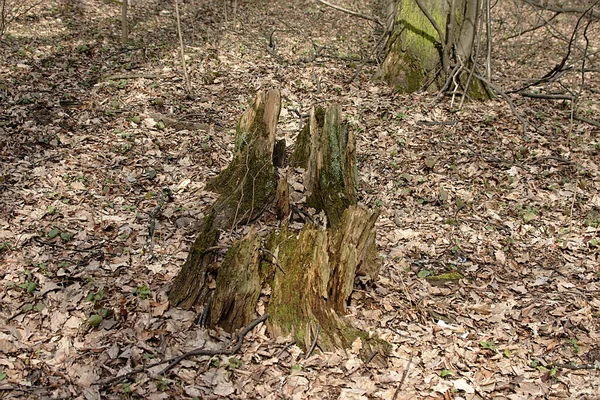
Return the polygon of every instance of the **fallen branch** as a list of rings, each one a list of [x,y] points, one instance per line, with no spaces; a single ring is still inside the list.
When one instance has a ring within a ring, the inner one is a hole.
[[[519,92],[519,94],[524,97],[534,98],[539,99],[560,100],[574,100],[574,97],[572,95],[564,94],[543,94],[535,93],[525,91]]]
[[[527,132],[527,122],[518,112],[512,101],[506,92],[505,92],[497,86],[493,84],[483,77],[476,74],[475,73],[475,77],[482,81],[484,83],[490,88],[499,94],[506,100],[510,107],[515,117],[520,121],[523,126],[523,133],[526,134]]]
[[[412,355],[403,373],[402,378],[397,387],[393,397],[393,400],[396,400],[405,381],[409,371],[412,361],[412,357],[413,359]]]
[[[600,128],[600,122],[590,119],[583,117],[577,114],[573,114],[573,119],[595,126]]]
[[[346,13],[353,16],[371,21],[376,23],[380,26],[385,29],[384,25],[378,18],[370,16],[349,10],[344,8],[328,2],[324,0],[317,0],[318,2],[342,12]]]
[[[181,355],[165,360],[156,362],[147,366],[141,367],[133,370],[125,374],[102,381],[94,383],[93,385],[105,387],[106,386],[120,382],[127,379],[136,374],[149,370],[149,369],[162,364],[169,363],[158,375],[161,375],[167,372],[182,361],[193,356],[201,356],[230,355],[236,354],[241,349],[245,336],[258,325],[266,320],[269,316],[269,314],[264,314],[264,315],[254,320],[238,334],[235,346],[231,349],[223,348],[215,350],[209,350],[202,348],[197,348]]]

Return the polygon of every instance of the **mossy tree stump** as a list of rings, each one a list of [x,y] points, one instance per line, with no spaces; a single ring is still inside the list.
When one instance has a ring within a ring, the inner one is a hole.
[[[212,207],[181,271],[175,280],[170,295],[171,304],[179,307],[203,309],[209,326],[220,326],[229,332],[246,325],[257,316],[256,309],[261,291],[270,288],[267,311],[270,315],[267,325],[273,335],[292,335],[298,344],[308,349],[315,343],[323,350],[349,346],[357,337],[363,338],[365,356],[376,350],[382,353],[387,352],[387,344],[352,326],[345,317],[347,304],[356,281],[367,282],[375,279],[380,270],[375,243],[375,222],[379,214],[357,204],[355,151],[354,136],[342,118],[339,106],[312,108],[308,123],[298,137],[291,165],[304,167],[307,205],[325,213],[327,222],[320,225],[309,221],[300,232],[291,232],[286,223],[290,208],[289,190],[284,169],[279,169],[284,149],[281,142],[275,143],[276,124],[280,108],[280,96],[277,90],[259,93],[251,106],[241,118],[237,128],[235,153],[231,164],[209,186],[222,195]],[[282,221],[281,228],[260,236],[254,228],[230,247],[219,266],[213,250],[218,247],[219,232],[256,219],[270,206],[276,208],[276,214]]]

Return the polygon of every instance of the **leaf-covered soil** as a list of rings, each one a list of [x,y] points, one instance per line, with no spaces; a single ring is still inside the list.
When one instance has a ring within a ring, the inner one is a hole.
[[[120,44],[120,9],[116,3],[96,0],[66,1],[48,0],[13,22],[0,45],[0,389],[4,398],[267,398],[362,399],[465,398],[472,399],[597,398],[600,391],[600,232],[599,128],[572,118],[570,101],[530,99],[510,94],[520,118],[529,122],[526,132],[503,97],[486,102],[466,102],[459,111],[460,95],[437,98],[436,94],[401,95],[372,77],[378,68],[372,50],[380,37],[370,23],[312,1],[209,1],[181,3],[183,37],[193,93],[186,96],[179,55],[173,2],[135,1],[130,11],[131,41],[124,49]],[[361,203],[383,209],[378,224],[378,244],[383,266],[375,286],[354,292],[348,312],[356,325],[392,343],[393,354],[363,363],[357,356],[361,343],[335,353],[314,352],[307,358],[286,338],[270,338],[261,324],[247,335],[239,354],[225,357],[191,357],[161,376],[162,364],[116,384],[101,384],[115,376],[198,347],[214,349],[230,345],[230,335],[200,328],[197,313],[169,308],[166,292],[186,257],[199,220],[215,197],[204,185],[230,161],[235,123],[257,89],[281,88],[283,104],[278,132],[292,144],[312,104],[340,103],[357,137]],[[552,20],[552,26],[515,36],[540,22],[540,14],[524,6],[499,1],[492,11],[495,42],[492,66],[494,82],[508,91],[550,71],[564,57],[577,15],[562,15]],[[549,92],[567,87],[579,95],[578,115],[598,121],[598,21],[588,26],[588,58],[584,83],[579,62],[556,82],[528,89]],[[372,15],[365,2],[339,1],[341,5]],[[587,46],[580,28],[573,57]],[[367,62],[352,83],[347,83],[366,58]]]

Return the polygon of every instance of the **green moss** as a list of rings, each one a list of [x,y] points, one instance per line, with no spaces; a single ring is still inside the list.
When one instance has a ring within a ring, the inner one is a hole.
[[[464,278],[464,276],[458,272],[457,271],[453,271],[453,272],[444,273],[433,276],[427,278],[428,280],[439,281],[457,281]]]

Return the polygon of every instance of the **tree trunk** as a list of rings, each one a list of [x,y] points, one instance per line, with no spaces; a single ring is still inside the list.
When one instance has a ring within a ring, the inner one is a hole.
[[[287,171],[277,177],[275,165],[280,168],[285,159],[283,142],[275,142],[276,125],[280,107],[279,92],[259,93],[250,109],[243,115],[238,124],[235,155],[230,165],[209,186],[222,195],[212,207],[181,271],[174,283],[169,296],[172,304],[180,307],[202,309],[203,320],[211,327],[220,326],[229,332],[244,326],[255,318],[261,293],[269,293],[265,310],[271,315],[266,325],[274,335],[292,335],[307,351],[317,345],[324,350],[348,346],[357,338],[363,339],[363,354],[366,358],[375,350],[385,355],[390,345],[353,327],[345,317],[346,307],[356,281],[370,283],[377,277],[380,267],[375,244],[375,222],[379,214],[356,204],[355,138],[342,118],[339,106],[312,109],[308,123],[297,139],[296,148],[291,160],[292,164],[304,167],[307,204],[327,216],[325,224],[307,223],[300,232],[293,232],[286,224],[292,207],[297,209],[302,206],[290,204]],[[233,244],[219,266],[215,251],[222,248],[218,243],[220,230],[257,219],[273,203],[282,228],[265,235],[252,228],[246,236]],[[300,214],[310,215],[307,210]]]
[[[450,89],[456,92],[466,92],[473,98],[488,98],[489,94],[479,80],[473,77],[474,44],[477,37],[477,25],[479,17],[481,0],[398,0],[394,27],[387,44],[386,57],[381,69],[380,74],[388,83],[396,87],[399,92],[408,93],[423,89],[434,91]]]

